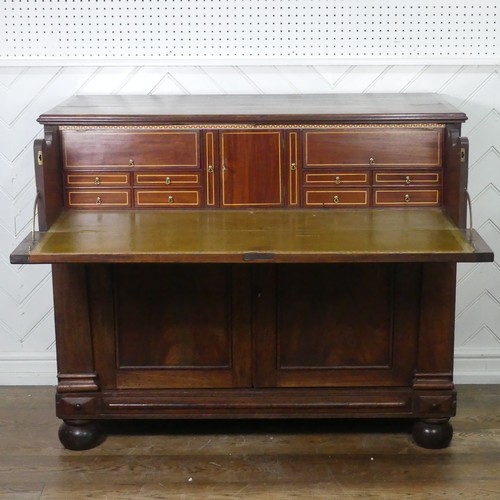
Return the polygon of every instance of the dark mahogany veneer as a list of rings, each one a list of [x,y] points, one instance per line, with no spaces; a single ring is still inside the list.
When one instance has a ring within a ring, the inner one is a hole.
[[[181,96],[75,96],[39,118],[45,129],[45,138],[34,142],[40,228],[11,254],[12,263],[52,263],[58,364],[57,416],[64,420],[60,430],[60,441],[69,449],[88,449],[103,441],[99,420],[147,418],[271,418],[390,417],[415,419],[414,440],[423,447],[447,447],[453,434],[448,419],[456,413],[456,395],[452,376],[456,266],[459,261],[491,261],[494,255],[474,230],[466,229],[467,139],[460,136],[461,123],[467,118],[435,94],[373,95]]]

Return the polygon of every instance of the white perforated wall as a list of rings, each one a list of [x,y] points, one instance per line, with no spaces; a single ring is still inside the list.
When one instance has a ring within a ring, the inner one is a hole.
[[[427,61],[441,63],[458,61],[493,62],[500,60],[498,21],[500,17],[500,0],[190,0],[0,0],[0,58],[5,63],[27,62],[45,64],[53,61],[72,62],[146,60],[150,64],[155,61],[222,61],[233,60],[238,63],[276,61],[292,63],[323,60],[387,61],[404,62]]]

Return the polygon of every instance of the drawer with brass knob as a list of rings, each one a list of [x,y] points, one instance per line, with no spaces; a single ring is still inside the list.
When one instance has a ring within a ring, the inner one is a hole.
[[[197,173],[182,173],[160,172],[151,173],[147,172],[136,172],[134,175],[134,186],[149,187],[171,186],[180,187],[187,187],[200,186],[200,175]]]
[[[134,192],[135,207],[154,208],[163,208],[186,207],[197,207],[201,206],[201,199],[200,190],[163,190],[141,189],[136,189]]]
[[[304,207],[331,207],[335,208],[346,207],[364,207],[369,206],[369,189],[304,189]]]
[[[433,186],[441,184],[441,171],[439,170],[426,171],[426,172],[410,170],[397,171],[377,170],[373,173],[373,184],[376,185],[399,186],[422,186],[426,185]]]
[[[198,130],[139,130],[132,128],[109,129],[96,126],[95,128],[83,127],[70,127],[62,129],[62,144],[64,167],[68,169],[97,167],[102,168],[121,168],[125,167],[130,169],[147,167],[170,168],[185,168],[196,169],[200,168],[200,139]]]
[[[64,179],[66,187],[95,187],[99,186],[110,187],[118,187],[129,186],[130,182],[130,174],[126,172],[106,173],[100,172],[88,172],[84,173],[65,173]]]
[[[97,190],[77,189],[79,190],[66,190],[66,206],[73,208],[88,209],[123,208],[127,208],[131,206],[131,198],[129,189]]]
[[[343,170],[338,171],[334,170],[327,172],[316,171],[314,172],[306,171],[304,175],[304,186],[315,186],[319,187],[336,186],[365,185],[369,185],[370,176],[370,172],[368,171],[351,172]]]
[[[304,156],[304,168],[316,168],[349,166],[354,167],[399,166],[403,167],[408,166],[423,168],[440,167],[442,163],[443,145],[443,128],[439,126],[431,127],[420,127],[416,125],[393,125],[388,127],[381,124],[372,126],[361,127],[339,127],[328,130],[304,130],[303,134]]]
[[[441,202],[441,189],[383,189],[375,188],[373,196],[373,203],[374,207],[387,206],[403,207],[408,206],[439,206]]]

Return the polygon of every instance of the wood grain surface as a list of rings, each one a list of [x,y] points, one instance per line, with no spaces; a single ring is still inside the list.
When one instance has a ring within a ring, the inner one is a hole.
[[[4,387],[0,389],[0,499],[36,499],[171,499],[272,499],[347,499],[351,498],[418,499],[441,498],[482,499],[500,499],[500,385],[485,386],[462,386],[458,388],[460,402],[458,416],[454,418],[455,436],[449,448],[435,451],[422,449],[412,443],[408,434],[409,423],[395,420],[379,421],[221,421],[117,422],[107,424],[108,437],[104,445],[88,451],[74,452],[63,449],[57,438],[58,419],[54,417],[53,387]]]

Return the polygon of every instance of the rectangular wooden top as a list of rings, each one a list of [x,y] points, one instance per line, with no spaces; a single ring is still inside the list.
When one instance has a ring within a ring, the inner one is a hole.
[[[472,242],[438,209],[420,209],[393,210],[364,209],[356,210],[269,210],[127,211],[66,211],[34,246],[28,239],[10,256],[13,263],[165,262],[218,262],[231,263],[254,262],[374,262],[479,261],[492,260],[492,252],[476,234]]]
[[[223,123],[346,123],[423,122],[461,122],[466,120],[466,116],[437,94],[422,93],[418,94],[332,94],[260,95],[158,95],[150,96],[110,95],[106,96],[88,95],[74,96],[48,112],[41,115],[38,121],[44,124],[63,125],[113,125]]]

